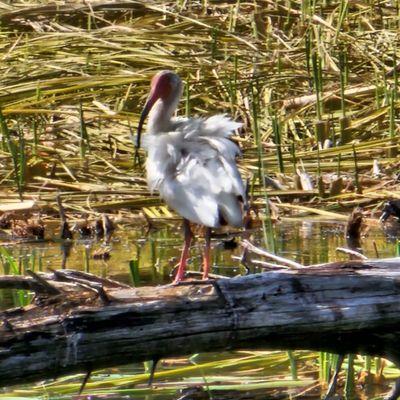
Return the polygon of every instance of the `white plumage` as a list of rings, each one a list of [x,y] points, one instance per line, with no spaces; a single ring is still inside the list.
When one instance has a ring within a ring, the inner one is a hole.
[[[145,137],[143,147],[147,150],[148,154],[146,165],[148,185],[151,191],[157,190],[168,205],[182,216],[192,222],[214,228],[220,227],[222,221],[237,227],[242,225],[242,205],[245,198],[245,192],[241,178],[236,166],[236,158],[240,153],[239,147],[227,138],[241,125],[222,115],[218,115],[205,119],[191,119],[177,118],[172,121],[172,130],[167,132],[151,132]]]
[[[147,133],[143,141],[143,146],[147,151],[146,171],[148,184],[151,191],[158,191],[166,203],[186,220],[211,228],[218,228],[222,225],[243,226],[243,211],[246,207],[246,194],[241,177],[236,165],[236,159],[240,152],[238,146],[229,139],[240,124],[223,115],[217,115],[207,118],[172,118],[182,93],[182,83],[177,75],[169,71],[162,71],[153,78],[150,93],[141,117],[138,130],[138,146],[140,146],[140,134],[144,120],[149,113]],[[185,235],[186,240],[179,270],[183,270],[187,253],[191,238],[190,227]],[[208,275],[208,264],[204,269],[204,278]],[[177,282],[184,276],[178,271]]]

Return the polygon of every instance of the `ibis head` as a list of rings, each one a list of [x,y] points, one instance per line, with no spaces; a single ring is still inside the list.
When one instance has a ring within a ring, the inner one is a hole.
[[[143,124],[150,113],[151,126],[155,126],[157,131],[163,131],[167,130],[172,116],[176,109],[182,93],[182,82],[179,76],[174,72],[167,70],[163,70],[155,75],[152,79],[150,88],[150,92],[141,114],[137,132],[137,140],[136,147],[140,148],[141,133],[143,128]]]

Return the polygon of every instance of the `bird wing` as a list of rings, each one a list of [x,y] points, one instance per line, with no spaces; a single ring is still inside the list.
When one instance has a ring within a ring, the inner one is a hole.
[[[227,138],[241,125],[224,116],[216,116],[206,119],[176,119],[175,131],[150,135],[154,137],[147,139],[146,147],[148,151],[147,170],[150,189],[158,189],[162,197],[167,204],[188,220],[211,227],[219,227],[223,222],[235,226],[242,226],[242,207],[246,197],[245,191],[241,177],[236,165],[236,158],[240,153],[238,146]]]

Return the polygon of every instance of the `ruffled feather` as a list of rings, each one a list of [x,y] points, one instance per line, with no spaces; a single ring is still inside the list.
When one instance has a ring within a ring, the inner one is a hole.
[[[243,203],[246,196],[242,180],[236,165],[236,158],[240,153],[238,146],[229,139],[235,130],[240,127],[240,123],[235,122],[223,115],[217,115],[206,119],[197,119],[177,118],[172,121],[173,130],[169,132],[153,133],[146,135],[143,141],[143,146],[149,151],[146,165],[148,184],[151,191],[159,190],[161,196],[167,204],[182,216],[192,222],[215,228],[220,226],[222,221],[234,226],[242,226]]]

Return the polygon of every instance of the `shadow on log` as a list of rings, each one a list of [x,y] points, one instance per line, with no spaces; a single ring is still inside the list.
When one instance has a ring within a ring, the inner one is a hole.
[[[0,288],[19,288],[33,290],[35,294],[34,302],[29,307],[7,310],[1,313],[0,337],[0,384],[8,385],[67,374],[134,362],[219,350],[246,349],[304,349],[325,351],[342,354],[357,353],[384,356],[399,364],[400,354],[400,259],[386,259],[325,264],[298,269],[279,270],[229,279],[220,279],[213,282],[187,282],[178,286],[169,286],[134,288],[81,272],[65,270],[26,277],[6,276],[0,277]]]

